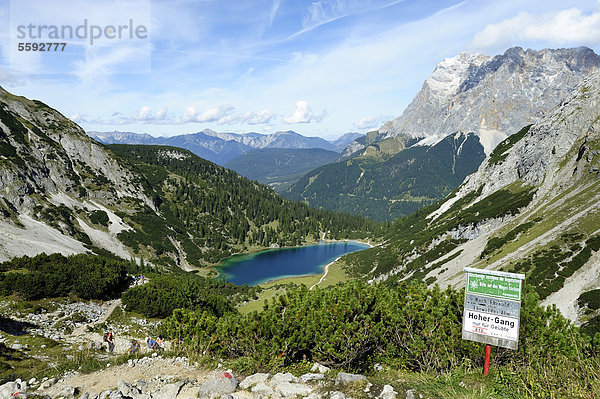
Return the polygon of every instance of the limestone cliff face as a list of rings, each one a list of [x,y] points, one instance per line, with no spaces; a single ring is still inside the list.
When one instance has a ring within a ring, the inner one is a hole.
[[[386,123],[378,130],[381,140],[396,136],[415,138],[436,136],[443,137],[458,131],[474,132],[480,136],[480,140],[488,155],[498,143],[524,126],[541,120],[579,85],[583,79],[600,66],[600,57],[588,48],[529,50],[514,46],[503,54],[492,57],[476,54],[463,53],[440,62],[414,99],[401,116]],[[348,151],[362,149],[356,145]]]
[[[599,165],[595,164],[597,152],[595,144],[599,138],[600,128],[600,71],[594,73],[577,88],[569,97],[538,123],[533,125],[525,135],[509,149],[503,152],[500,146],[496,152],[497,157],[488,157],[479,170],[468,178],[459,191],[459,195],[483,187],[482,196],[519,180],[538,189],[538,195],[578,184],[581,178],[590,177],[584,171],[597,170]]]
[[[132,204],[153,206],[152,200],[145,192],[139,176],[98,143],[88,137],[82,129],[55,110],[42,103],[15,96],[0,88],[0,238],[0,260],[23,254],[33,255],[42,251],[72,253],[85,251],[83,244],[94,245],[108,249],[122,256],[130,256],[128,252],[116,238],[116,234],[125,229],[129,229],[111,209],[127,210]],[[89,213],[95,211],[106,211],[111,221],[109,231],[100,231],[90,226]]]
[[[518,46],[507,50],[504,54],[491,57],[463,53],[439,63],[411,104],[401,116],[383,125],[379,131],[387,136],[404,134],[416,137],[432,135],[447,135],[458,130],[475,132],[498,131],[510,135],[525,125],[539,121],[558,104],[591,72],[600,66],[600,57],[589,48],[530,50],[525,51]]]
[[[0,88],[0,135],[3,150],[0,154],[0,191],[4,200],[10,201],[12,206],[27,213],[28,202],[32,201],[32,194],[38,193],[48,196],[63,194],[77,199],[88,198],[98,198],[108,203],[117,201],[121,198],[128,197],[139,199],[151,204],[133,173],[121,165],[112,154],[86,135],[82,129],[56,111],[39,102],[15,96]],[[85,188],[85,193],[80,187]]]

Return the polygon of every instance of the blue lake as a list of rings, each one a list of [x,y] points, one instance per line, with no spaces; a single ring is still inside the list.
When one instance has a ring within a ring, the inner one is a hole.
[[[350,241],[346,242],[323,243],[300,247],[267,250],[252,254],[234,256],[223,261],[218,268],[220,274],[225,276],[226,281],[240,285],[244,284],[255,285],[281,278],[319,274],[323,272],[324,266],[345,254],[370,248],[365,244]]]

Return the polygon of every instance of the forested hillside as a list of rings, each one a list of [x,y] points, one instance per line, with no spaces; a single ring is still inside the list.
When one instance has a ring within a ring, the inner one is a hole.
[[[109,145],[109,149],[130,163],[144,178],[143,184],[147,192],[153,193],[154,204],[160,211],[159,215],[146,206],[133,215],[123,215],[125,220],[139,227],[135,229],[121,232],[118,237],[123,243],[137,251],[142,251],[144,245],[154,248],[159,256],[169,253],[185,253],[185,260],[191,264],[206,262],[214,263],[231,254],[241,252],[250,248],[277,246],[293,246],[325,237],[330,239],[374,237],[384,227],[361,217],[311,209],[306,204],[286,200],[267,187],[242,177],[234,172],[202,159],[186,150],[162,146],[124,145]],[[180,248],[176,243],[164,237],[174,237],[180,244]]]
[[[392,139],[378,144],[381,150],[375,156],[365,155],[344,161],[326,165],[309,172],[283,194],[290,199],[306,201],[310,206],[361,215],[379,221],[392,220],[400,216],[408,215],[421,208],[436,202],[451,192],[471,173],[476,170],[485,157],[484,150],[477,137],[471,134],[458,134],[449,136],[432,146],[415,146],[409,147],[393,155],[385,154],[385,145],[400,145],[399,141]]]

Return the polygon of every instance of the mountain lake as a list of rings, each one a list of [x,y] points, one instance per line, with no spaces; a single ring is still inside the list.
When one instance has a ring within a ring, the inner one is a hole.
[[[351,241],[331,242],[299,247],[266,250],[251,254],[238,255],[225,259],[217,268],[221,277],[225,276],[226,281],[241,285],[245,284],[256,285],[281,278],[314,275],[322,273],[326,265],[343,255],[369,248],[369,245]]]

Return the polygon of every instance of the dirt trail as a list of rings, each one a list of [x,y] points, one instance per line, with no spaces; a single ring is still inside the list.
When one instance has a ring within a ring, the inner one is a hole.
[[[61,385],[66,385],[79,388],[79,392],[98,393],[109,390],[113,390],[117,387],[118,383],[122,380],[129,384],[133,384],[137,381],[142,380],[148,384],[147,389],[152,390],[156,389],[161,385],[170,380],[174,381],[188,379],[197,381],[197,383],[186,387],[180,395],[182,397],[190,397],[197,396],[197,392],[184,392],[196,390],[198,385],[212,377],[213,372],[201,369],[183,362],[178,362],[173,359],[152,358],[145,362],[137,362],[133,368],[127,364],[116,366],[112,366],[105,369],[87,374],[79,374],[67,376],[61,381]]]

